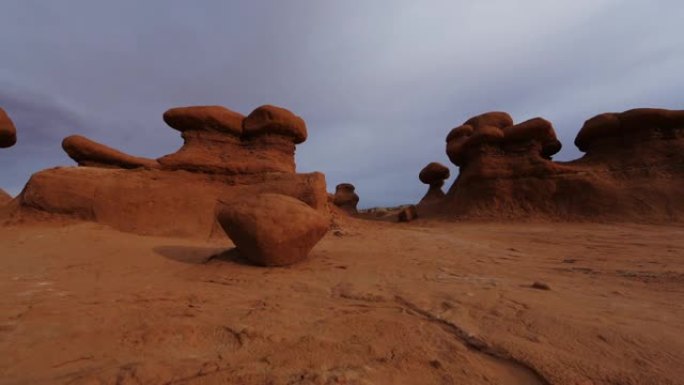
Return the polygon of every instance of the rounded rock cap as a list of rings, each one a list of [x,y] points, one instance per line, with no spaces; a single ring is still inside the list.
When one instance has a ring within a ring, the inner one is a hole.
[[[16,129],[12,121],[6,113],[1,107],[0,109],[0,148],[5,148],[13,146],[17,142],[16,133]]]
[[[292,138],[295,144],[303,143],[307,138],[307,129],[304,120],[287,109],[271,105],[263,105],[251,112],[243,121],[243,132],[245,136],[250,137],[266,134],[271,134],[287,136]]]
[[[449,168],[437,162],[431,162],[421,170],[419,174],[419,178],[422,183],[427,184],[434,184],[442,182],[450,176],[450,172]]]
[[[355,191],[355,187],[353,184],[349,183],[341,183],[336,186],[336,191],[346,191],[353,192]]]
[[[239,136],[244,132],[242,127],[244,118],[242,114],[233,111],[221,106],[189,106],[187,107],[178,107],[167,110],[163,115],[163,120],[171,127],[181,132],[190,131],[206,131],[227,133]]]

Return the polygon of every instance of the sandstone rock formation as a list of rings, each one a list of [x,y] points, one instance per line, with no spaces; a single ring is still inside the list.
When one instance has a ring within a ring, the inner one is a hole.
[[[132,156],[111,148],[78,135],[73,135],[63,139],[62,146],[65,152],[75,161],[81,166],[101,167],[122,168],[128,169],[139,168],[148,168],[152,169],[161,167],[156,160]]]
[[[359,196],[355,192],[355,188],[352,184],[348,183],[341,183],[336,186],[336,190],[334,196],[333,203],[338,207],[349,214],[357,214],[357,205],[359,201]]]
[[[246,118],[240,114],[218,106],[206,106],[175,108],[167,111],[164,115],[165,122],[182,133],[184,144],[178,152],[157,159],[164,169],[227,174],[249,174],[269,172],[284,172],[293,173],[295,169],[294,155],[295,145],[304,142],[307,136],[306,126],[303,120],[286,109],[267,105],[257,108]]]
[[[2,206],[8,203],[12,200],[12,197],[7,193],[4,190],[0,189],[0,206]]]
[[[16,129],[13,122],[4,110],[0,107],[0,148],[5,148],[13,146],[17,142],[16,133]]]
[[[178,152],[155,160],[131,156],[79,136],[67,137],[62,144],[65,150],[80,166],[43,170],[33,175],[18,198],[17,208],[1,218],[0,222],[20,221],[25,217],[50,215],[99,222],[124,231],[146,234],[193,237],[225,236],[216,222],[215,212],[218,199],[229,200],[266,193],[276,193],[293,197],[322,212],[326,212],[327,202],[325,177],[322,173],[296,174],[294,166],[295,143],[301,143],[306,137],[306,129],[303,121],[287,110],[270,106],[260,107],[246,119],[239,114],[221,107],[212,106],[171,109],[164,114],[164,121],[182,133],[185,143]],[[249,133],[244,135],[243,124],[250,119],[254,121],[247,124]]]
[[[235,200],[223,201],[217,212],[218,221],[223,229],[236,246],[239,252],[253,263],[264,266],[283,266],[292,264],[303,260],[329,229],[330,219],[325,215],[313,209],[306,204],[292,197],[276,194],[266,193],[258,195],[245,195]]]
[[[436,162],[431,162],[420,171],[419,176],[419,180],[423,183],[429,185],[429,190],[421,200],[419,204],[423,205],[441,202],[445,195],[442,189],[445,180],[449,178],[450,172],[446,166]]]
[[[684,125],[683,112],[651,109],[639,109],[618,113],[602,114],[588,120],[580,131],[575,142],[586,155],[572,162],[555,162],[550,159],[561,147],[550,122],[538,117],[514,126],[504,113],[487,113],[471,119],[448,133],[446,150],[450,160],[460,168],[458,177],[447,193],[446,210],[452,214],[477,217],[522,217],[549,216],[567,219],[587,219],[684,220],[684,201],[680,198],[684,190]]]

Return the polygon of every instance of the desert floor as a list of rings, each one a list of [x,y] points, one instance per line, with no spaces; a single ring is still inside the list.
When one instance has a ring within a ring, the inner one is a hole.
[[[307,261],[287,268],[263,268],[247,265],[233,250],[230,241],[204,241],[130,235],[92,224],[44,227],[7,227],[0,232],[0,384],[518,384],[684,384],[684,227],[618,224],[519,223],[515,224],[418,222],[403,224],[349,220],[315,247]],[[531,287],[535,281],[549,285],[550,290]]]

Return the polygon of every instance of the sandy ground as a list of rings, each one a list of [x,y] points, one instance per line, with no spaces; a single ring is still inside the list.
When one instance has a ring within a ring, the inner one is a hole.
[[[57,227],[13,227],[0,230],[0,384],[532,384],[684,384],[684,227],[553,223],[511,224],[413,222],[409,224],[351,221],[317,245],[308,261],[288,268],[260,268],[245,264],[231,248],[230,241],[210,242],[130,235],[92,224]],[[535,280],[550,286],[550,291],[530,287]]]

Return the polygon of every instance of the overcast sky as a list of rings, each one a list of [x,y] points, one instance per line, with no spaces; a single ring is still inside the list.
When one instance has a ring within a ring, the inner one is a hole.
[[[0,150],[0,187],[16,195],[32,173],[51,166],[75,164],[61,151],[61,139],[77,133],[134,155],[157,157],[175,151],[181,144],[180,134],[164,125],[161,114],[171,106],[218,104],[246,114],[262,103],[284,106],[306,119],[310,138],[296,150],[298,172],[319,171],[326,173],[329,192],[340,182],[354,183],[363,207],[417,202],[427,189],[417,178],[419,170],[430,161],[443,162],[457,175],[457,169],[446,157],[444,139],[449,130],[473,115],[492,110],[508,111],[516,122],[540,115],[552,121],[565,148],[555,159],[568,160],[580,156],[572,142],[583,121],[598,113],[647,106],[684,109],[684,1],[567,0],[454,0],[442,1],[388,0],[287,0],[202,1],[138,0],[0,0],[0,103],[17,125],[19,140],[14,148]]]

